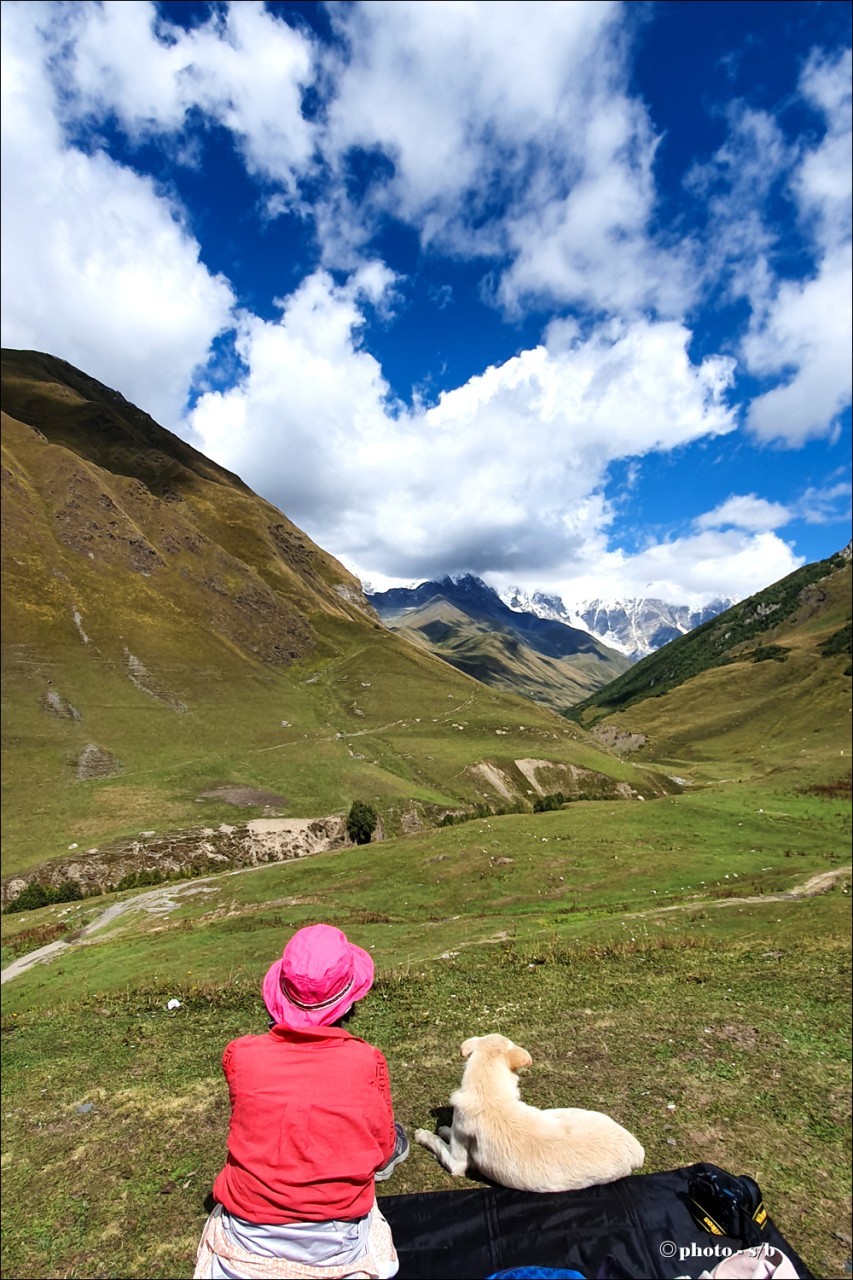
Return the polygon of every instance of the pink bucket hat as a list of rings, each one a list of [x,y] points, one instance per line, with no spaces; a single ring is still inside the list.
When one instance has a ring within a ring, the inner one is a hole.
[[[262,982],[262,993],[267,1009],[276,1022],[297,1029],[331,1025],[346,1013],[352,1005],[368,992],[374,980],[374,963],[368,952],[350,942],[341,930],[325,924],[316,924],[299,930],[286,945],[282,957],[271,966]]]

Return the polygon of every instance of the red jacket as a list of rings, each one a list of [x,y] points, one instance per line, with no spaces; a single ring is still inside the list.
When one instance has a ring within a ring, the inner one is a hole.
[[[214,1183],[213,1195],[228,1211],[250,1222],[274,1224],[304,1221],[351,1220],[367,1214],[375,1203],[374,1172],[385,1164],[394,1152],[395,1134],[387,1063],[380,1051],[341,1028],[325,1027],[299,1031],[277,1025],[265,1035],[245,1036],[231,1042],[224,1051],[223,1067],[229,1088],[232,1109],[226,1164]]]

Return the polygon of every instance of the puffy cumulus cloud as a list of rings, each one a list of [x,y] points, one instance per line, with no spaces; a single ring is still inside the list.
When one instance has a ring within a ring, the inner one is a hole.
[[[790,522],[792,515],[791,511],[782,504],[765,500],[753,493],[748,495],[733,495],[711,511],[700,515],[695,522],[698,529],[721,529],[729,526],[748,531],[767,531],[781,527]]]
[[[371,477],[360,473],[394,425],[389,389],[377,360],[358,343],[366,304],[380,305],[395,278],[382,264],[368,263],[344,285],[336,285],[329,274],[320,270],[307,277],[290,297],[282,301],[281,322],[266,322],[246,312],[239,318],[236,347],[247,371],[230,390],[202,394],[186,422],[203,451],[232,469],[305,528],[331,535],[370,494]]]
[[[831,55],[814,51],[799,78],[799,96],[821,127],[789,138],[777,118],[737,101],[728,107],[729,137],[708,163],[695,165],[687,178],[687,188],[703,202],[707,215],[703,277],[704,290],[721,289],[731,299],[747,299],[751,315],[739,351],[746,369],[765,384],[748,409],[747,424],[759,441],[775,441],[796,449],[812,438],[834,435],[839,414],[851,401],[851,254],[850,201],[851,197],[850,50]],[[787,276],[782,253],[790,250],[793,226],[779,220],[779,209],[787,206],[796,222],[809,268]]]
[[[374,263],[339,286],[326,272],[315,272],[285,301],[278,324],[245,317],[238,344],[247,373],[233,390],[202,395],[189,422],[204,451],[236,471],[352,566],[377,574],[427,577],[449,571],[565,573],[568,565],[586,563],[603,551],[610,512],[601,492],[611,461],[676,447],[704,436],[728,433],[735,425],[725,397],[732,374],[731,361],[713,357],[695,366],[688,356],[689,331],[675,322],[610,323],[584,336],[573,326],[552,325],[544,343],[442,395],[435,407],[406,409],[392,403],[379,365],[358,341],[366,304],[394,286],[392,277]]]
[[[117,122],[131,139],[170,137],[173,153],[192,161],[198,121],[214,121],[230,130],[249,171],[267,181],[267,212],[296,209],[311,219],[328,265],[350,269],[369,255],[369,240],[386,214],[411,224],[425,245],[509,265],[494,294],[503,306],[515,311],[528,301],[570,302],[610,312],[653,308],[675,316],[691,293],[685,263],[690,253],[659,250],[650,229],[655,201],[652,167],[656,141],[645,106],[629,92],[628,31],[639,20],[615,0],[481,3],[399,0],[329,6],[338,41],[326,45],[269,12],[259,0],[217,7],[207,20],[189,30],[171,24],[146,0],[107,0],[102,4],[33,5],[52,51],[52,72],[61,86],[64,118],[73,123]],[[305,90],[315,95],[310,119],[303,111]]]
[[[772,531],[748,532],[738,529],[708,530],[653,544],[633,555],[620,550],[607,551],[597,559],[594,570],[565,577],[555,582],[551,588],[568,602],[578,602],[598,598],[612,599],[651,598],[697,607],[716,599],[743,599],[800,567],[805,561]]]
[[[814,269],[802,279],[779,279],[770,267],[771,255],[759,254],[756,264],[742,276],[742,291],[749,296],[753,314],[741,350],[749,371],[776,384],[753,400],[746,420],[757,438],[798,447],[810,439],[834,432],[839,413],[852,402],[850,351],[853,338],[850,207],[851,195],[850,50],[831,58],[816,51],[809,60],[799,82],[802,97],[822,119],[823,135],[817,143],[792,150],[787,182],[813,250]],[[766,124],[761,130],[767,144],[756,149],[769,173],[779,173],[786,163],[776,127]],[[732,206],[732,223],[747,201],[736,197]],[[752,209],[747,223],[756,224],[756,210]],[[756,171],[756,191],[762,187]]]
[[[469,256],[499,256],[511,262],[497,290],[500,302],[513,311],[525,300],[568,301],[611,311],[655,307],[674,315],[690,294],[681,255],[660,253],[649,230],[655,199],[651,170],[656,141],[643,103],[629,95],[625,53],[626,13],[618,3],[411,3],[395,1],[335,7],[332,14],[349,50],[336,71],[336,93],[329,106],[324,148],[330,162],[344,172],[352,150],[383,155],[393,170],[375,184],[357,209],[337,192],[326,250],[346,257],[358,244],[366,214],[387,212],[416,226],[424,243]]]
[[[529,176],[527,149],[561,140],[579,168],[580,154],[568,134],[575,110],[599,78],[608,79],[614,58],[612,33],[619,20],[619,6],[609,1],[595,4],[542,3],[460,4],[442,0],[426,5],[410,0],[379,0],[370,4],[336,7],[331,13],[349,49],[337,72],[337,92],[329,107],[327,145],[330,155],[344,156],[350,148],[381,149],[394,164],[389,197],[398,215],[423,223],[427,241],[467,214],[481,215],[488,206],[490,181],[523,183]],[[460,197],[467,196],[472,207],[459,209]]]
[[[169,426],[175,425],[184,409],[194,367],[206,360],[211,341],[228,322],[232,296],[226,281],[212,276],[199,260],[199,246],[181,223],[179,210],[156,192],[153,183],[99,153],[88,155],[65,144],[55,118],[54,92],[44,66],[50,50],[38,27],[45,11],[36,4],[3,6],[3,48],[2,158],[4,174],[16,176],[3,184],[2,221],[3,344],[15,347],[36,347],[66,359],[123,393]]]
[[[65,4],[50,27],[61,54],[53,64],[67,94],[64,108],[67,114],[101,116],[114,113],[130,136],[181,132],[193,107],[229,129],[237,140],[249,170],[275,180],[292,192],[297,174],[309,166],[314,150],[314,128],[302,115],[302,93],[316,75],[314,48],[309,38],[269,12],[259,0],[242,0],[214,13],[207,22],[188,31],[160,20],[154,5],[141,0],[107,0],[102,4]]]
[[[851,403],[851,372],[850,355],[853,332],[851,249],[850,244],[824,257],[816,277],[803,281],[786,281],[779,286],[762,319],[753,324],[742,345],[742,353],[751,372],[780,381],[751,403],[747,419],[750,429],[762,440],[779,440],[792,447],[832,432],[839,413]]]

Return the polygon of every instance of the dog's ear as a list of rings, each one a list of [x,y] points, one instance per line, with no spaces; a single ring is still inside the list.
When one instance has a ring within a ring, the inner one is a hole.
[[[481,1037],[471,1037],[461,1044],[461,1055],[463,1058],[467,1058],[473,1053]]]
[[[515,1045],[507,1054],[508,1064],[512,1071],[517,1071],[522,1068],[532,1066],[532,1056],[525,1050]]]

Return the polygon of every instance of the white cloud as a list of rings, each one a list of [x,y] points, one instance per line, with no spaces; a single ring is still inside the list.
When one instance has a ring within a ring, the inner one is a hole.
[[[781,527],[790,522],[793,514],[783,504],[767,501],[753,493],[748,495],[733,495],[713,510],[697,517],[695,521],[696,526],[699,530],[720,529],[730,526],[740,530],[756,532],[772,530]]]
[[[598,598],[650,598],[697,607],[716,599],[743,599],[793,571],[804,563],[804,558],[794,554],[790,546],[771,531],[754,533],[730,529],[725,531],[707,530],[685,537],[654,544],[633,556],[618,550],[607,552],[596,561],[594,571],[563,578],[552,587],[567,601],[576,602]]]
[[[393,164],[393,175],[375,185],[357,209],[337,192],[324,220],[326,252],[348,264],[365,233],[365,219],[385,211],[416,226],[423,243],[468,256],[508,258],[511,264],[499,284],[498,299],[512,311],[529,299],[574,303],[619,312],[656,307],[668,314],[678,314],[690,292],[680,255],[660,253],[649,230],[655,196],[651,172],[656,142],[644,104],[629,95],[625,53],[625,9],[615,3],[413,3],[375,3],[333,8],[333,17],[350,50],[336,73],[336,94],[330,104],[324,148],[333,165],[344,170],[350,149],[379,150]]]
[[[816,237],[828,252],[850,243],[850,213],[853,182],[853,149],[851,145],[851,51],[847,49],[832,57],[818,51],[812,54],[802,74],[800,88],[804,98],[825,118],[826,134],[818,146],[806,152],[794,180],[794,187],[802,215],[814,220]]]
[[[789,509],[755,495],[737,495],[697,519],[692,535],[629,556],[608,547],[613,514],[603,494],[610,464],[733,431],[733,359],[713,357],[695,365],[683,307],[727,279],[730,300],[747,299],[752,319],[738,354],[763,384],[747,418],[754,437],[796,445],[828,433],[850,396],[849,61],[815,53],[802,72],[801,95],[824,123],[813,141],[791,141],[769,114],[733,107],[729,143],[690,182],[710,210],[706,275],[699,273],[698,232],[666,247],[656,222],[655,129],[630,80],[626,53],[636,10],[614,3],[373,3],[330,6],[340,44],[329,46],[281,21],[255,0],[219,7],[192,31],[168,24],[149,3],[4,3],[4,342],[52,350],[115,387],[172,427],[178,422],[194,374],[222,329],[234,323],[243,367],[232,387],[203,394],[184,429],[327,546],[372,574],[424,575],[470,569],[540,587],[576,580],[594,562],[597,582],[675,598],[757,588],[799,563],[772,530],[795,518],[820,523],[839,507],[838,486],[813,488]],[[378,359],[365,347],[365,315],[391,315],[398,281],[370,249],[370,237],[385,215],[407,222],[431,251],[493,265],[492,293],[507,311],[563,304],[621,317],[588,329],[563,317],[546,327],[541,343],[443,394],[432,408],[396,404]],[[317,231],[327,262],[348,272],[313,271],[282,301],[279,323],[234,310],[231,285],[208,270],[176,200],[96,147],[118,122],[132,144],[155,141],[170,160],[191,163],[206,127],[228,129],[269,211],[297,208]],[[806,280],[779,279],[772,205],[784,191],[794,204],[814,262]],[[387,157],[366,193],[346,181],[356,148]],[[301,113],[307,87],[318,97],[311,120]],[[68,142],[86,135],[91,152]]]
[[[306,278],[283,305],[282,319],[277,325],[244,313],[239,322],[237,349],[249,371],[230,391],[203,394],[189,418],[190,428],[206,453],[233,469],[305,528],[330,532],[371,495],[371,476],[360,473],[375,438],[394,428],[388,412],[389,389],[376,359],[358,345],[364,301],[381,302],[381,281],[390,290],[394,277],[380,264],[369,264],[340,287],[322,270]]]
[[[698,198],[707,222],[702,245],[702,253],[695,262],[705,288],[723,287],[730,299],[746,297],[754,311],[762,311],[773,288],[774,274],[771,259],[777,245],[778,228],[767,216],[768,203],[785,185],[797,156],[796,150],[786,139],[776,119],[737,100],[725,111],[730,134],[709,162],[695,162],[684,181],[688,191]]]
[[[313,82],[317,69],[311,40],[269,12],[259,0],[241,0],[189,32],[159,20],[154,5],[140,1],[108,0],[102,4],[69,5],[70,40],[62,70],[71,97],[65,109],[79,115],[104,115],[114,110],[131,136],[180,132],[191,109],[195,107],[233,132],[250,171],[273,178],[292,192],[296,174],[308,168],[314,151],[314,129],[302,115],[302,92]]]
[[[98,122],[114,113],[131,139],[168,135],[176,146],[193,108],[231,131],[249,170],[282,188],[268,193],[268,213],[294,207],[312,216],[328,264],[351,268],[361,260],[379,216],[389,214],[414,226],[423,243],[456,253],[512,262],[498,290],[501,303],[513,310],[529,298],[572,302],[613,311],[655,308],[677,315],[690,292],[679,256],[658,251],[649,230],[655,196],[651,168],[656,142],[644,105],[627,91],[626,10],[615,1],[483,4],[394,0],[329,8],[342,45],[333,51],[274,16],[257,0],[233,3],[190,31],[163,21],[150,3],[108,0],[102,5],[72,3],[43,9],[45,31],[54,46],[53,72],[61,80],[65,118]],[[352,196],[347,183],[347,164],[357,149],[386,157],[386,170],[364,191]],[[321,175],[321,156],[327,181],[314,205],[302,204],[299,179]],[[316,88],[327,108],[311,121],[302,116],[302,97],[307,87]]]
[[[851,513],[851,483],[847,481],[821,487],[810,486],[798,501],[797,508],[797,515],[808,524],[817,525],[849,521]]]
[[[735,426],[724,397],[732,375],[731,362],[714,357],[694,366],[687,355],[690,332],[676,322],[611,323],[584,337],[566,326],[552,326],[543,343],[443,394],[434,408],[406,410],[389,403],[389,390],[375,359],[358,345],[367,280],[376,291],[377,268],[341,287],[322,271],[310,276],[285,302],[280,324],[245,317],[238,346],[249,373],[232,391],[203,395],[189,421],[204,450],[271,498],[321,543],[372,574],[425,575],[458,570],[558,573],[603,551],[610,513],[601,491],[612,460],[673,448],[704,436],[726,434]]]
[[[760,440],[780,440],[792,448],[834,431],[839,413],[850,404],[852,388],[850,354],[853,335],[850,205],[851,193],[850,50],[832,60],[815,53],[805,68],[800,85],[802,96],[823,118],[825,133],[816,145],[802,151],[789,183],[803,222],[813,239],[817,266],[807,278],[777,281],[765,272],[760,288],[752,290],[753,318],[741,349],[750,372],[777,380],[775,385],[752,401],[747,424]]]
[[[467,194],[474,204],[486,205],[490,180],[523,182],[526,147],[542,147],[564,134],[585,89],[609,75],[614,29],[620,18],[619,6],[609,1],[593,4],[542,3],[460,4],[439,0],[428,5],[408,0],[378,0],[372,4],[336,7],[331,13],[349,46],[347,59],[337,72],[337,91],[329,110],[327,150],[342,157],[349,147],[381,148],[396,166],[389,197],[398,216],[423,222],[426,240],[478,208],[459,209],[459,198]],[[570,136],[564,137],[565,151],[577,161],[577,146]],[[595,69],[591,64],[598,55],[608,64]]]
[[[174,427],[183,411],[193,368],[207,358],[211,341],[227,322],[233,295],[225,281],[211,275],[199,260],[199,247],[180,221],[180,210],[156,192],[153,183],[99,153],[90,156],[64,144],[53,115],[53,93],[43,65],[48,50],[35,25],[44,12],[35,4],[3,6],[3,76],[2,155],[4,173],[15,178],[3,183],[2,224],[3,344],[15,347],[36,347],[66,359],[125,394],[164,423]]]
[[[742,351],[751,372],[783,380],[752,402],[748,415],[748,425],[760,440],[781,440],[792,448],[831,432],[839,414],[851,401],[851,374],[850,353],[853,340],[851,254],[850,245],[824,257],[818,274],[811,280],[781,283],[766,315],[744,339]]]
[[[747,412],[747,425],[761,442],[776,441],[796,449],[811,439],[834,435],[839,414],[851,401],[851,202],[850,49],[831,56],[816,50],[807,61],[799,82],[800,102],[810,108],[821,127],[788,139],[778,119],[737,101],[728,108],[729,137],[709,163],[695,165],[688,176],[688,189],[706,204],[708,220],[704,273],[705,288],[721,287],[730,300],[747,299],[750,309],[749,327],[738,349],[747,371],[765,382]],[[785,258],[796,239],[797,231],[812,265],[792,276]]]

